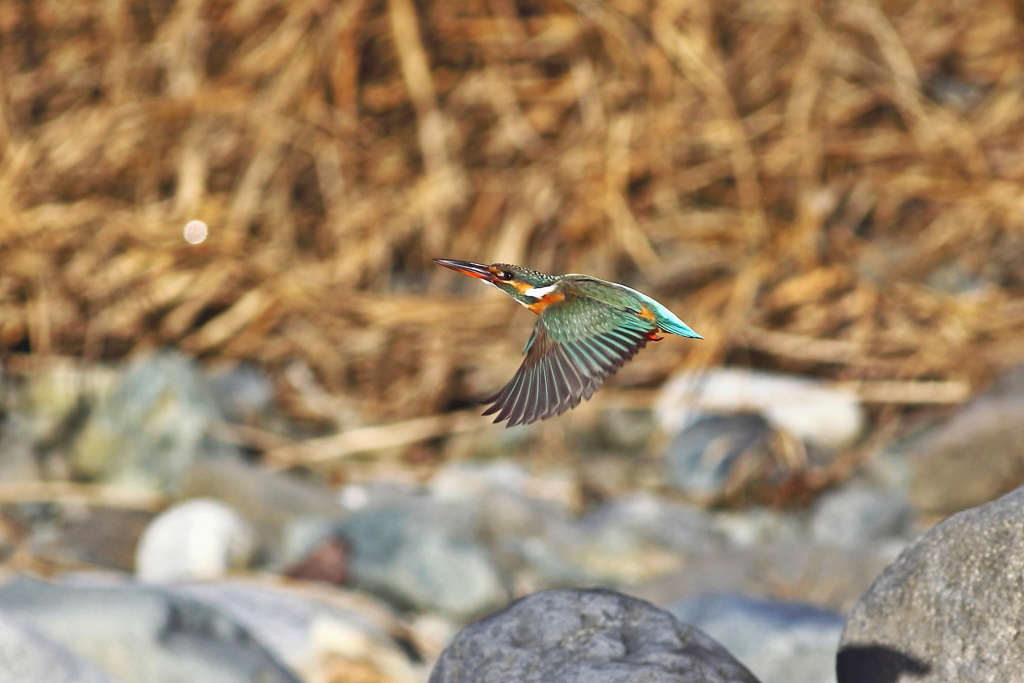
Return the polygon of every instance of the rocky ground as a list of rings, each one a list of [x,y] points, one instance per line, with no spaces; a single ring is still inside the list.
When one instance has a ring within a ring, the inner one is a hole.
[[[338,482],[313,470],[276,470],[257,464],[250,433],[303,435],[276,406],[273,382],[247,365],[205,370],[177,354],[159,354],[122,368],[79,368],[57,363],[3,376],[4,418],[0,446],[0,547],[5,583],[0,589],[0,681],[267,681],[435,683],[490,680],[624,681],[644,670],[652,681],[699,681],[712,672],[722,680],[773,683],[823,683],[836,681],[836,654],[842,636],[839,681],[896,681],[904,674],[937,680],[992,680],[1021,662],[1010,641],[1019,623],[1022,569],[1011,556],[1024,533],[1018,493],[928,528],[944,516],[999,497],[1024,481],[1020,418],[1024,413],[1024,382],[1015,373],[950,417],[941,415],[879,445],[848,478],[812,498],[777,508],[736,503],[738,492],[789,490],[780,451],[810,461],[834,462],[858,436],[864,413],[850,397],[789,378],[709,375],[696,390],[690,377],[665,390],[655,411],[608,410],[600,453],[579,455],[579,468],[551,467],[493,449],[440,463],[416,479],[381,472]],[[980,640],[965,628],[1004,639],[1007,648],[984,658],[984,674],[967,667]],[[680,408],[679,395],[702,394],[701,411]],[[743,410],[730,409],[729,392],[744,391]],[[670,435],[659,448],[649,435],[659,430]],[[657,484],[636,484],[643,467]],[[800,400],[779,402],[780,386]],[[506,445],[523,437],[502,432]]]

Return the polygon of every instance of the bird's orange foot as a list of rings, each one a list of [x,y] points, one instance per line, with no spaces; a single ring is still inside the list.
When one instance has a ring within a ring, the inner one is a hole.
[[[659,341],[663,339],[663,337],[658,335],[656,332],[650,332],[648,333],[647,334],[647,338],[652,341]]]

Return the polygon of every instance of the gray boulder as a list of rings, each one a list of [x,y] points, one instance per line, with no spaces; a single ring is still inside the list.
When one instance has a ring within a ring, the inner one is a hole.
[[[0,588],[0,611],[16,618],[77,656],[92,663],[112,677],[125,682],[170,683],[298,683],[297,679],[254,639],[250,632],[234,620],[202,603],[156,589],[129,584],[94,586],[70,586],[25,579],[19,579]]]
[[[428,683],[550,683],[757,683],[757,679],[719,644],[695,628],[677,621],[671,614],[644,601],[604,589],[542,591],[516,601],[502,611],[466,627],[441,654]]]
[[[394,683],[422,681],[424,673],[410,658],[418,658],[419,652],[412,643],[409,631],[382,605],[362,595],[322,589],[313,586],[256,580],[230,580],[184,584],[166,588],[172,593],[201,602],[240,625],[281,662],[300,674],[304,681],[343,681],[344,676],[330,671],[339,659],[361,662],[380,673],[380,679],[366,673],[371,680],[387,680]]]
[[[951,420],[918,443],[909,453],[911,501],[917,509],[934,515],[946,515],[991,501],[1024,483],[1024,405],[1024,369],[1018,369],[1003,377],[995,387],[960,410]]]
[[[110,483],[153,489],[173,494],[177,492],[187,469],[198,460],[216,455],[237,455],[237,448],[206,438],[209,427],[223,418],[194,362],[179,353],[157,353],[132,365],[116,385],[94,409],[73,447],[72,464],[79,475]]]
[[[893,683],[900,681],[963,683],[1024,680],[1024,650],[1019,641],[1024,629],[1024,488],[1020,488],[991,503],[959,513],[935,526],[907,548],[880,576],[855,606],[844,631],[837,660],[839,683]]]
[[[0,610],[0,683],[114,683],[112,679],[90,663],[77,657],[61,645],[47,638],[34,628]]]

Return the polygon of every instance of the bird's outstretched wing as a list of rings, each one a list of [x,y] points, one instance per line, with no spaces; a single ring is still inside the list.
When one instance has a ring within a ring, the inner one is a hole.
[[[482,402],[491,404],[482,414],[487,415],[498,413],[495,423],[508,419],[508,426],[530,423],[563,413],[590,398],[603,382],[650,341],[658,329],[652,321],[639,317],[635,311],[616,307],[593,298],[569,295],[565,300],[547,306],[541,313],[537,324],[524,350],[526,357],[515,375],[505,387]]]

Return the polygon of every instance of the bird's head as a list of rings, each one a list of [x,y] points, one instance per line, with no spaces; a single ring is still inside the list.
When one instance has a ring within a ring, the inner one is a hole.
[[[504,292],[518,301],[527,305],[537,302],[544,294],[536,291],[553,285],[558,281],[557,277],[549,275],[521,266],[499,263],[488,265],[465,261],[445,259],[433,259],[440,265],[472,277],[478,278]]]

